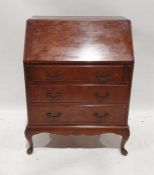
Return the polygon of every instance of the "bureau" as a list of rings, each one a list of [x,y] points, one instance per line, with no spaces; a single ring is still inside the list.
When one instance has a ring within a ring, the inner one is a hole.
[[[129,129],[128,120],[131,86],[134,63],[131,30],[131,25],[130,20],[122,17],[38,17],[31,17],[27,22],[25,39],[24,56],[24,66],[28,121],[27,126],[25,131],[25,135],[29,143],[27,153],[30,154],[33,152],[33,146],[32,135],[45,132],[63,135],[78,135],[82,134],[89,135],[94,135],[106,133],[114,133],[122,136],[121,146],[120,150],[123,155],[127,155],[127,151],[125,148],[125,144],[128,139],[130,134]]]

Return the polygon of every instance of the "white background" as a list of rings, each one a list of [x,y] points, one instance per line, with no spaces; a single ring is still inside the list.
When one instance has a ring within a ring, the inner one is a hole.
[[[154,173],[154,169],[152,165],[154,149],[154,135],[153,131],[154,121],[154,108],[154,43],[154,0],[145,1],[137,0],[47,0],[0,0],[0,174],[3,175],[9,174],[13,175],[24,174],[59,174],[63,173],[72,174],[102,174],[103,172],[107,174],[141,174]],[[25,26],[25,21],[33,15],[64,16],[124,16],[132,20],[135,60],[135,65],[129,121],[131,129],[131,136],[127,145],[129,152],[128,157],[122,157],[119,153],[117,148],[120,141],[118,136],[111,136],[107,137],[103,136],[99,139],[97,137],[68,137],[56,136],[52,137],[52,142],[49,144],[51,140],[49,134],[34,137],[36,149],[32,156],[26,156],[25,151],[26,141],[23,134],[26,123],[26,108],[23,69],[22,61],[23,53]],[[101,149],[99,142],[107,147],[112,147],[112,149]],[[96,147],[100,146],[100,149],[88,149],[88,147]],[[46,145],[50,145],[47,147],[57,147],[55,148],[41,148]],[[62,146],[66,149],[57,149]],[[71,147],[79,147],[79,149],[74,149]]]

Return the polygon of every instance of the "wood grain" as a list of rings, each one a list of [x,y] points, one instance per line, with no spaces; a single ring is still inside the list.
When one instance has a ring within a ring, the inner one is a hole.
[[[64,84],[66,85],[34,85],[28,86],[28,92],[29,102],[82,102],[89,103],[96,102],[94,103],[113,104],[124,103],[128,103],[128,97],[129,87],[126,85],[116,86],[118,85],[113,86],[95,85],[87,85],[83,84],[75,85],[70,85]]]
[[[130,21],[126,19],[113,19],[107,20],[104,18],[99,18],[96,20],[90,20],[85,18],[80,20],[71,19],[67,20],[62,20],[64,19],[60,17],[52,20],[49,19],[33,18],[27,21],[27,25],[25,45],[24,60],[27,61],[49,61],[53,62],[56,61],[60,62],[61,61],[70,61],[74,62],[91,61],[133,61],[133,53],[131,37],[131,28]]]
[[[127,125],[125,118],[126,114],[127,115],[126,111],[127,107],[126,105],[116,105],[112,106],[106,105],[107,106],[101,105],[90,105],[74,104],[70,104],[63,103],[59,104],[53,104],[43,105],[45,104],[34,105],[30,106],[30,124],[35,125],[99,125],[104,126],[109,125],[113,126],[117,125],[121,126],[123,125]],[[60,115],[57,114],[61,113],[60,114]]]
[[[33,143],[32,136],[41,132],[47,132],[56,134],[67,135],[71,134],[76,135],[84,134],[89,135],[108,133],[114,133],[122,136],[121,148],[120,148],[122,155],[127,155],[127,151],[125,148],[126,141],[128,140],[130,133],[128,124],[129,106],[134,63],[131,28],[130,20],[122,17],[33,17],[27,21],[24,55],[24,67],[26,94],[28,123],[25,131],[25,135],[29,143],[27,153],[30,154],[33,152]]]
[[[107,84],[109,83],[114,84],[124,83],[125,66],[123,65],[112,66],[106,65],[100,66],[88,65],[80,66],[74,65],[68,66],[70,65],[64,66],[51,65],[46,66],[46,65],[37,66],[33,65],[35,66],[29,66],[27,67],[27,71],[29,71],[29,74],[30,80],[35,82],[37,81],[41,81],[60,82],[67,82],[65,81],[72,82],[81,82],[79,83],[86,82],[96,83]]]

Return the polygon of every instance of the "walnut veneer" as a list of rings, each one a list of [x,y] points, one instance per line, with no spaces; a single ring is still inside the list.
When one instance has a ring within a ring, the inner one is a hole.
[[[71,134],[76,135],[84,134],[89,135],[108,133],[114,133],[122,136],[121,149],[122,154],[126,156],[127,152],[124,146],[129,136],[128,116],[133,68],[134,63],[132,41],[130,20],[122,17],[33,17],[27,21],[25,41],[24,60],[25,82],[26,87],[27,107],[28,123],[25,131],[25,135],[29,143],[29,147],[26,153],[31,154],[33,150],[32,136],[41,132],[46,132],[65,135]]]

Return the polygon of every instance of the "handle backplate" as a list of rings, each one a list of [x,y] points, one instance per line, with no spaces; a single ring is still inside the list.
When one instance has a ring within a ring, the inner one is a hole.
[[[61,96],[61,92],[56,92],[55,95],[51,95],[53,94],[49,91],[47,91],[46,94],[47,98],[51,101],[52,101]]]
[[[100,114],[97,112],[93,113],[94,116],[98,118],[102,118],[107,119],[109,117],[109,113],[106,112],[102,114]]]
[[[106,92],[103,96],[101,95],[97,92],[96,91],[95,96],[98,101],[105,99],[105,98],[110,96],[110,93],[108,92]]]
[[[63,114],[60,112],[55,113],[57,114],[50,113],[52,112],[47,112],[46,115],[48,119],[54,118],[58,118]]]
[[[45,74],[45,75],[47,79],[47,80],[51,81],[55,81],[60,79],[62,75],[62,72],[59,71],[52,74],[46,71]]]
[[[104,74],[100,73],[97,72],[96,75],[97,79],[102,83],[104,83],[107,79],[111,77],[112,73],[110,72]]]

